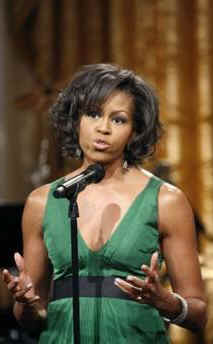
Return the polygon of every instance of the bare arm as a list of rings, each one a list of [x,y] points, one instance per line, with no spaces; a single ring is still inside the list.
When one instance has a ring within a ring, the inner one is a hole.
[[[193,217],[192,211],[188,201],[182,192],[173,186],[165,185],[161,189],[159,199],[159,228],[162,239],[162,249],[165,259],[173,291],[177,293],[186,299],[188,304],[188,313],[185,319],[180,325],[193,331],[201,330],[205,325],[206,321],[206,302],[203,283],[201,277],[198,259],[197,247]],[[152,257],[150,266],[143,265],[141,268],[147,276],[144,281],[134,276],[127,276],[127,280],[116,279],[115,284],[139,302],[149,304],[157,308],[162,316],[170,319],[174,319],[181,313],[181,305],[179,299],[175,296],[166,288],[162,285],[159,277],[158,264],[158,256],[155,252]]]
[[[44,324],[46,316],[46,311],[47,307],[50,282],[50,272],[47,252],[43,241],[42,224],[48,189],[48,186],[44,186],[32,192],[26,203],[23,215],[22,226],[23,236],[24,258],[18,253],[15,254],[15,260],[19,274],[18,278],[13,276],[6,270],[3,271],[4,279],[8,286],[8,288],[12,293],[15,300],[14,309],[14,314],[19,323],[27,329],[31,331],[40,330]]]
[[[173,290],[185,298],[188,303],[188,314],[182,326],[192,330],[198,330],[204,327],[206,322],[206,301],[203,282],[202,282],[198,257],[196,237],[195,230],[193,213],[188,201],[185,196],[181,191],[174,187],[166,185],[162,189],[160,193],[159,204],[159,220],[160,230],[162,234],[162,248],[166,263],[172,287]]]

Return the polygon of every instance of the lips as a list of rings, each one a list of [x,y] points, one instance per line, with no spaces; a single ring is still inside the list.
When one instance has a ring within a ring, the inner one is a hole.
[[[99,139],[94,141],[94,145],[95,149],[102,150],[103,150],[107,149],[110,145],[109,143],[103,140]]]

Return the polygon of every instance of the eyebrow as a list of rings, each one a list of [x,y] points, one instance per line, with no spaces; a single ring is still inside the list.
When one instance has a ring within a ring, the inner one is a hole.
[[[127,110],[119,109],[117,110],[115,110],[110,114],[115,115],[119,113],[121,114],[122,113],[126,115],[130,115],[132,113],[128,110],[127,112]]]

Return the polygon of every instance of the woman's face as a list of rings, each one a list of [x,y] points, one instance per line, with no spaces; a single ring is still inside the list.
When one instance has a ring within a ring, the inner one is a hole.
[[[89,163],[97,162],[108,163],[118,160],[122,161],[124,149],[126,145],[129,141],[133,133],[133,114],[134,106],[132,97],[127,93],[120,91],[113,92],[102,106],[100,112],[92,112],[87,114],[83,114],[80,121],[79,134],[79,142],[84,155],[84,159]]]

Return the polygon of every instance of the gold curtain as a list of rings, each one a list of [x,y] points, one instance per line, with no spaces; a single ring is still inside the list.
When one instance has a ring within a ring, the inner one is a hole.
[[[47,125],[47,109],[55,96],[55,91],[63,87],[80,65],[101,62],[113,62],[133,69],[153,84],[159,93],[161,105],[161,114],[166,126],[166,133],[157,157],[166,161],[170,164],[174,181],[185,191],[205,225],[206,234],[201,241],[204,258],[203,271],[209,296],[211,291],[213,262],[212,252],[213,226],[213,181],[212,177],[213,161],[213,118],[212,114],[213,62],[212,20],[213,12],[213,2],[209,0],[152,0],[148,1],[134,0],[27,0],[8,0],[7,5],[10,31],[16,45],[33,74],[34,85],[28,93],[16,100],[16,105],[22,108],[33,108],[37,115],[39,134],[37,138],[33,138],[37,146],[43,138],[47,137],[51,144],[48,155],[48,163],[51,168],[51,179],[64,172],[66,163],[60,158]],[[186,333],[174,336],[174,343],[195,343],[195,338]],[[209,344],[213,339],[212,329],[208,326],[204,341]],[[213,313],[211,305],[209,313]],[[75,164],[71,162],[71,169]]]

